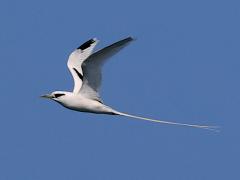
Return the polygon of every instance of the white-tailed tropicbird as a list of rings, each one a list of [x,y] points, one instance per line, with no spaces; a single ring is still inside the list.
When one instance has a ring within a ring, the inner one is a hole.
[[[65,107],[69,109],[84,112],[113,115],[119,115],[137,119],[145,120],[153,122],[175,125],[177,125],[215,130],[216,126],[209,126],[192,124],[188,124],[173,122],[157,120],[138,116],[128,114],[117,111],[110,107],[104,104],[100,97],[99,93],[99,89],[101,84],[101,69],[104,63],[110,58],[118,52],[129,44],[134,39],[131,37],[129,37],[114,43],[98,51],[93,53],[94,48],[98,43],[100,41],[95,38],[91,39],[84,43],[71,53],[68,60],[67,65],[73,77],[74,81],[74,87],[73,92],[59,91],[55,91],[50,94],[43,95],[42,97],[51,99],[59,103]]]

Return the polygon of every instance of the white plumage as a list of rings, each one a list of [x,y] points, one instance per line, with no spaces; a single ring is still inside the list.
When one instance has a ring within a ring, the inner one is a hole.
[[[191,127],[202,128],[216,131],[217,126],[207,126],[188,124],[157,120],[143,117],[136,116],[124,113],[117,111],[106,105],[102,101],[100,97],[99,90],[101,83],[102,76],[101,73],[101,69],[105,62],[115,54],[128,45],[134,38],[129,37],[114,43],[96,52],[93,52],[95,47],[99,41],[95,38],[89,40],[80,46],[70,54],[67,65],[73,77],[74,85],[73,92],[59,91],[55,91],[50,94],[43,95],[42,97],[48,98],[53,100],[59,103],[65,107],[74,110],[84,112],[104,114],[117,115],[127,116],[132,118],[145,120],[153,122],[163,123],[168,124],[186,126]]]

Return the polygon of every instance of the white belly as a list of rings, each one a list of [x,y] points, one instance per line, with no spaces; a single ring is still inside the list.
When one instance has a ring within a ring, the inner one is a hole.
[[[78,111],[85,112],[95,113],[102,114],[116,114],[114,110],[111,108],[99,102],[94,100],[88,99],[81,97],[77,97],[75,96],[74,98],[70,99],[67,101],[60,103],[67,108]]]

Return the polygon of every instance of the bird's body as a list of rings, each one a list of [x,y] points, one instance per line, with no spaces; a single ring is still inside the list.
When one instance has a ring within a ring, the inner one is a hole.
[[[95,47],[99,41],[95,38],[91,39],[80,46],[74,51],[70,54],[67,65],[73,77],[74,83],[74,87],[73,92],[60,91],[56,91],[41,97],[49,98],[59,103],[65,107],[72,110],[83,112],[94,113],[98,114],[119,115],[137,119],[145,120],[154,122],[192,127],[202,128],[206,129],[215,130],[215,127],[211,126],[194,125],[190,124],[179,123],[152,119],[128,114],[117,111],[108,106],[103,103],[99,94],[99,90],[101,83],[101,69],[105,62],[114,55],[129,44],[134,38],[128,37],[102,49],[98,51],[93,53]]]
[[[65,98],[63,98],[59,101],[56,102],[58,102],[65,107],[72,110],[83,112],[93,113],[100,114],[116,114],[117,111],[116,111],[109,107],[105,105],[100,101],[90,99],[85,97],[80,94],[77,94],[70,92],[61,91],[61,93],[65,93]]]

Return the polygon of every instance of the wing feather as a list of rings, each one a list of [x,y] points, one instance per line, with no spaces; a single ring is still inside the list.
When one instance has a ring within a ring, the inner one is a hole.
[[[99,87],[100,89],[102,75],[101,74],[101,68],[104,63],[110,58],[117,53],[122,49],[128,45],[133,39],[132,37],[129,37],[114,43],[94,53],[87,58],[82,65],[83,75],[84,73],[83,80],[83,84],[80,90],[80,93],[84,96],[88,98],[96,100],[101,101],[101,99],[99,93]]]
[[[95,37],[94,39],[91,39],[84,43],[80,46],[74,51],[70,54],[67,65],[73,77],[74,83],[74,87],[73,92],[75,93],[79,93],[80,90],[83,83],[83,77],[82,64],[92,53],[95,46],[97,45],[98,41]]]

